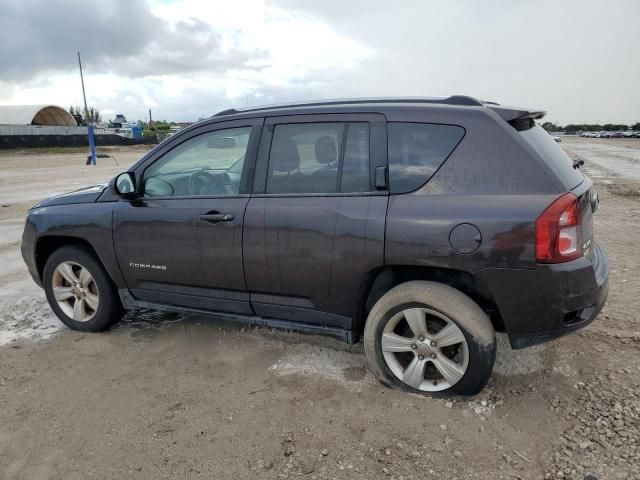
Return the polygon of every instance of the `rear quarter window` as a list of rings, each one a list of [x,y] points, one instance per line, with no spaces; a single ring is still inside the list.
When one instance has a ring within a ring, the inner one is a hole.
[[[561,146],[540,126],[537,125],[527,130],[520,131],[519,134],[536,152],[569,191],[579,185],[583,181],[584,177],[580,170],[573,168],[573,162]]]
[[[388,152],[390,193],[405,193],[413,191],[425,184],[453,151],[465,134],[465,130],[460,126],[418,123],[389,122],[388,127]]]

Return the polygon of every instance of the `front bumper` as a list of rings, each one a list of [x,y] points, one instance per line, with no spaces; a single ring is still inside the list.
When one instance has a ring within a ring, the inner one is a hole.
[[[25,225],[22,237],[21,249],[21,253],[30,274],[35,282],[42,288],[42,281],[38,269],[36,259],[36,226],[30,221],[30,217],[28,215]]]
[[[608,291],[609,263],[606,252],[603,247],[593,241],[593,247],[588,255],[570,262],[545,265],[539,264],[532,270],[489,269],[481,271],[476,274],[485,284],[493,296],[513,348],[518,349],[548,341],[584,327],[595,319],[606,302]]]

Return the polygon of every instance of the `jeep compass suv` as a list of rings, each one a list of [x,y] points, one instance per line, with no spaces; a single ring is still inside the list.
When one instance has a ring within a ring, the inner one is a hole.
[[[491,374],[496,350],[495,331],[507,332],[512,348],[520,348],[566,334],[590,323],[603,307],[608,291],[608,259],[593,237],[592,216],[599,203],[592,182],[536,122],[545,112],[509,107],[461,96],[437,99],[417,98],[361,99],[304,103],[225,111],[176,133],[107,185],[94,187],[45,200],[29,210],[21,250],[34,280],[43,287],[53,312],[70,328],[86,331],[104,330],[121,318],[125,310],[147,308],[219,315],[252,324],[274,326],[336,336],[350,343],[362,338],[369,368],[385,384],[423,393],[475,394],[483,388]]]

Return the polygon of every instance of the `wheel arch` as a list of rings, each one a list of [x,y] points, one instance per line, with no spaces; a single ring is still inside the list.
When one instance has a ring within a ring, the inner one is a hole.
[[[468,296],[477,303],[488,316],[495,330],[502,332],[506,330],[496,303],[488,288],[481,279],[466,271],[441,267],[402,265],[386,265],[371,270],[365,275],[359,292],[353,326],[355,340],[362,335],[369,312],[378,299],[393,287],[406,282],[416,280],[432,281],[444,284],[455,288]]]
[[[46,263],[51,254],[60,248],[66,246],[76,246],[82,248],[92,255],[96,260],[100,262],[107,272],[113,283],[113,277],[106,267],[105,263],[91,243],[85,239],[79,237],[58,235],[44,235],[37,240],[35,248],[35,258],[37,270],[40,279],[42,282],[44,269]]]

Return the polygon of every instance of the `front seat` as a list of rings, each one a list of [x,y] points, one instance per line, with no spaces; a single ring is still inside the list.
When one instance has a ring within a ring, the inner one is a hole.
[[[338,151],[336,142],[331,136],[324,136],[317,139],[314,146],[316,161],[325,166],[315,171],[312,175],[313,191],[316,193],[332,193],[336,192],[336,186],[338,170]]]
[[[290,138],[285,140],[274,142],[270,156],[269,168],[271,172],[267,187],[268,193],[295,193],[301,188],[299,179],[300,157],[297,145]]]

